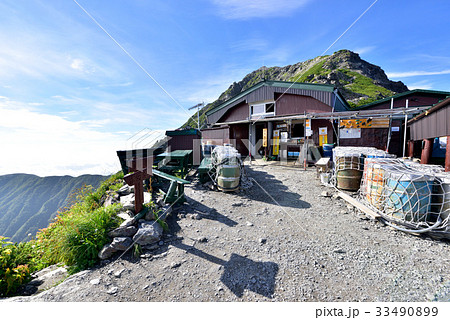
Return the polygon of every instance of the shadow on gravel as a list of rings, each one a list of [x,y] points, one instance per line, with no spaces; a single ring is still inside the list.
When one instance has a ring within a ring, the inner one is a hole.
[[[299,199],[302,195],[289,191],[288,187],[284,185],[281,181],[277,179],[272,175],[262,171],[256,171],[247,166],[245,169],[247,176],[254,179],[253,185],[246,193],[242,195],[249,199],[256,201],[259,201],[270,204],[277,204],[284,207],[301,208],[311,208],[311,203]],[[293,171],[293,175],[298,171]]]
[[[206,219],[213,220],[223,223],[228,226],[231,227],[235,226],[239,223],[225,216],[220,213],[214,208],[213,208],[206,206],[199,202],[191,198],[188,198],[191,205],[189,206],[192,208],[185,207],[179,210],[189,210],[188,214],[189,213],[194,213],[199,215],[202,219]],[[212,191],[210,192],[214,192],[216,191]]]
[[[172,245],[187,252],[224,267],[223,273],[220,279],[237,297],[242,297],[245,289],[255,292],[268,298],[272,298],[275,288],[275,279],[279,269],[278,264],[271,262],[256,262],[252,260],[234,253],[233,253],[228,261],[223,260],[217,257],[211,255],[192,246],[181,243],[180,242]]]

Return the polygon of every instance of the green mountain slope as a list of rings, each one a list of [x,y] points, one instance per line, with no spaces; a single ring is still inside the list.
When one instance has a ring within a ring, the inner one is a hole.
[[[91,185],[95,188],[99,186],[101,182],[108,177],[98,175],[83,175],[78,177],[64,176],[39,177],[34,175],[24,174],[12,174],[8,175],[0,176],[0,235],[8,237],[14,242],[18,242],[27,240],[27,236],[30,232],[34,236],[39,229],[47,227],[51,219],[55,217],[58,210],[66,205],[69,195],[75,190],[85,185]]]
[[[400,81],[396,82],[389,80],[384,71],[379,67],[361,59],[358,54],[348,50],[340,50],[331,55],[326,56],[322,56],[292,65],[281,67],[260,68],[246,75],[241,81],[232,83],[229,88],[219,96],[217,100],[207,105],[200,110],[200,121],[203,126],[206,122],[205,112],[254,85],[264,79],[297,82],[303,82],[327,84],[331,84],[337,87],[349,104],[353,107],[359,106],[402,92],[408,91],[408,88]],[[197,127],[197,113],[182,126]]]

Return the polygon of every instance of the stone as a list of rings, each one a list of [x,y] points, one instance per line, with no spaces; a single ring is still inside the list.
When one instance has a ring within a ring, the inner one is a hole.
[[[117,192],[120,196],[125,196],[130,194],[131,192],[131,187],[127,185],[125,185],[121,187]]]
[[[259,241],[261,244],[265,244],[267,241],[268,240],[264,238],[260,238]]]
[[[173,268],[177,268],[181,266],[181,263],[179,262],[172,262],[170,266],[170,268],[175,269]]]
[[[133,240],[136,243],[142,245],[149,245],[158,242],[162,236],[163,232],[163,230],[159,223],[143,221],[139,223],[139,228],[136,234],[134,235]]]
[[[111,238],[118,237],[131,237],[135,235],[138,229],[135,226],[131,225],[129,226],[119,227],[109,232],[108,234]]]
[[[103,260],[108,259],[116,252],[118,251],[112,247],[108,244],[102,248],[98,254],[99,259]]]
[[[97,278],[92,280],[89,282],[93,285],[98,285],[100,282],[100,278]]]
[[[196,220],[201,220],[201,216],[199,214],[195,213],[194,214],[190,214],[186,215],[191,219]]]
[[[131,237],[115,237],[110,245],[112,248],[118,251],[124,251],[128,249],[133,243]]]
[[[107,293],[113,295],[111,294],[116,294],[118,291],[118,287],[114,287],[116,286],[112,287],[107,291]]]
[[[331,193],[327,191],[323,191],[321,194],[322,197],[330,197],[333,195]]]
[[[120,203],[121,203],[124,209],[133,211],[135,210],[135,206],[134,204],[135,198],[134,194],[129,194],[129,195],[121,197],[120,199]]]
[[[252,223],[248,221],[246,223],[247,226],[253,226],[253,223]]]
[[[114,276],[117,278],[119,278],[123,272],[124,271],[125,271],[124,267],[123,269],[121,269],[114,273]]]
[[[207,238],[203,236],[204,237],[200,237],[196,240],[199,242],[204,243],[208,241],[208,239]]]
[[[150,203],[152,199],[152,194],[149,192],[143,192],[144,200],[143,204]]]
[[[122,222],[120,226],[118,227],[127,227],[135,224],[136,221],[132,218],[130,218]]]
[[[120,218],[124,220],[128,220],[128,219],[132,218],[132,215],[131,215],[127,213],[132,211],[128,210],[126,211],[121,211],[116,215]]]
[[[106,199],[103,205],[103,206],[107,207],[112,205],[113,204],[118,203],[119,201],[115,195],[114,195],[108,194],[110,195],[107,195]]]

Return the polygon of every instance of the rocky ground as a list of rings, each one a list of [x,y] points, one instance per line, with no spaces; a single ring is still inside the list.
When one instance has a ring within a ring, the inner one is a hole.
[[[341,198],[321,196],[324,190],[334,194],[334,190],[321,185],[313,167],[306,171],[290,166],[270,165],[254,163],[246,168],[247,176],[254,179],[252,187],[237,193],[226,193],[210,190],[195,179],[186,189],[188,203],[175,209],[167,221],[171,230],[153,250],[144,251],[140,258],[135,258],[129,253],[102,263],[98,267],[75,274],[57,286],[37,295],[8,299],[14,301],[415,301],[450,301],[450,247],[448,242],[435,240],[424,236],[419,237],[399,232],[369,218],[352,208]]]

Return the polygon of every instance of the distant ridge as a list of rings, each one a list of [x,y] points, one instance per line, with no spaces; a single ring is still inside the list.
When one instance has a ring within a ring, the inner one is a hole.
[[[83,175],[78,177],[64,176],[58,176],[40,177],[28,174],[12,174],[0,176],[0,236],[10,237],[12,241],[19,242],[27,240],[29,232],[34,236],[39,229],[47,227],[51,219],[55,217],[58,210],[66,205],[70,194],[75,190],[85,185],[91,185],[96,189],[100,184],[104,180],[108,177],[97,175]]]
[[[408,90],[407,86],[400,81],[396,82],[389,80],[383,69],[364,60],[362,60],[358,54],[349,50],[341,50],[327,56],[321,56],[302,62],[282,67],[262,67],[246,75],[242,80],[232,83],[226,91],[221,94],[217,100],[207,105],[200,110],[200,121],[203,126],[206,122],[205,112],[263,80],[278,80],[282,81],[330,84],[336,86],[350,105],[354,107],[360,106],[395,94],[404,92]],[[194,114],[182,127],[190,126],[196,129],[197,125],[197,114]]]

